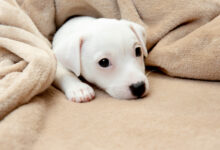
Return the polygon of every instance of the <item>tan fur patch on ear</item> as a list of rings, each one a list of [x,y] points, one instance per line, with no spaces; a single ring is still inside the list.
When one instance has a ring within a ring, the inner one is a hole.
[[[145,37],[146,37],[144,32],[142,33],[144,38]]]
[[[135,35],[140,43],[141,43],[140,37],[138,35],[132,25],[129,26],[131,30],[132,30]]]
[[[79,49],[80,47],[80,53],[82,49],[82,47],[84,40],[83,38],[80,38],[80,43],[79,47],[80,45]]]
[[[145,56],[147,57],[148,53],[146,48],[145,45],[146,47],[144,40],[143,42],[142,37],[139,37],[143,35],[144,39],[145,38],[144,34],[145,36],[145,32],[141,32],[139,35],[132,25],[129,25],[130,28],[135,35],[138,40],[140,43]]]

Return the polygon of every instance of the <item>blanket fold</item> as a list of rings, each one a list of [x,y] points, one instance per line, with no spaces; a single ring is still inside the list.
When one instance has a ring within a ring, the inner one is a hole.
[[[0,69],[0,118],[4,117],[8,113],[14,109],[22,104],[26,103],[34,96],[39,93],[43,91],[50,85],[53,80],[55,72],[56,65],[54,56],[51,50],[51,46],[49,42],[38,30],[34,24],[29,16],[19,7],[15,1],[11,0],[5,1],[0,1],[0,64],[1,68]]]
[[[180,27],[174,31],[170,33],[159,42],[152,51],[146,63],[151,66],[157,66],[161,69],[167,74],[172,76],[189,78],[209,80],[220,80],[220,69],[218,69],[220,66],[220,46],[219,48],[220,40],[220,16],[217,17],[200,27],[191,32],[186,31],[187,26],[192,29],[196,27],[192,27],[197,21],[191,23]],[[174,41],[173,36],[177,38]],[[178,30],[182,32],[178,34]]]

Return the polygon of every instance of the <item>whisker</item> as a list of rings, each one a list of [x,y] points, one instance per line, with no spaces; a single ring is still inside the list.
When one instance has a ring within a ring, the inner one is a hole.
[[[153,70],[149,71],[146,75],[148,78],[151,73],[156,71],[157,70]]]

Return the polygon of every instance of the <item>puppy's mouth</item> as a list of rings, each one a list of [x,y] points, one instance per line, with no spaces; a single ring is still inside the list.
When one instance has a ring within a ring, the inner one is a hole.
[[[135,98],[133,99],[136,100],[140,100],[146,97],[146,95],[147,97],[149,92],[147,91],[149,90],[145,91],[146,92],[142,95]]]

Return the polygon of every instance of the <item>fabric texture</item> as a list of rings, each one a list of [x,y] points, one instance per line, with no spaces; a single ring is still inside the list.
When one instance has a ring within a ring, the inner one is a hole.
[[[0,117],[2,120],[2,117],[20,105],[26,103],[34,96],[45,90],[52,82],[54,78],[54,74],[56,70],[56,63],[55,58],[51,50],[51,45],[49,41],[41,34],[31,19],[18,5],[14,0],[4,1],[0,1],[0,67]]]
[[[220,80],[220,0],[181,0],[177,1],[167,0],[111,0],[105,1],[95,0],[0,0],[0,7],[0,137],[0,150],[59,149],[67,150],[72,149],[80,150],[87,149],[117,149],[194,149],[220,149],[220,83],[216,81]],[[150,94],[141,100],[133,101],[113,99],[102,91],[96,89],[96,99],[89,103],[81,104],[68,102],[62,92],[51,86],[56,72],[56,60],[51,49],[51,42],[53,35],[60,26],[70,17],[80,15],[121,19],[125,19],[136,22],[144,26],[147,32],[147,44],[149,55],[146,60],[146,65],[154,67],[168,75],[181,78],[167,77],[161,73],[151,73],[149,77],[150,83]],[[180,79],[180,78],[200,79],[198,80]],[[213,80],[211,81],[199,81],[201,80]]]

